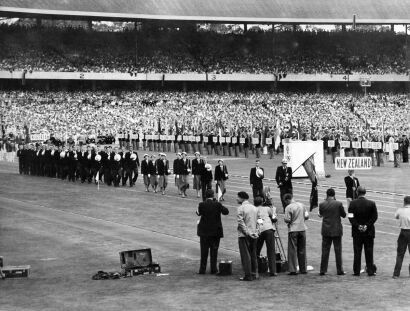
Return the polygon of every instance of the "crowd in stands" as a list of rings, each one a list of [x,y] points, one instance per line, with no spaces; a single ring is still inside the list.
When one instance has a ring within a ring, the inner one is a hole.
[[[81,135],[97,137],[102,136],[112,136],[123,133],[178,135],[198,135],[212,133],[230,136],[253,135],[257,132],[274,133],[280,129],[281,134],[301,139],[319,139],[329,134],[342,139],[346,136],[379,141],[386,140],[391,136],[400,136],[409,133],[409,98],[405,95],[384,93],[371,95],[366,97],[349,94],[272,93],[264,92],[206,92],[132,91],[115,92],[103,91],[78,91],[74,92],[62,91],[53,92],[12,90],[0,92],[0,106],[2,118],[2,131],[5,136],[10,134],[24,138],[29,133],[33,134],[46,132],[63,140]]]
[[[242,34],[222,34],[210,31],[144,31],[136,32],[127,30],[123,32],[91,31],[79,28],[27,27],[1,25],[0,30],[0,70],[17,71],[105,72],[142,73],[239,73],[270,74],[274,73],[291,74],[341,74],[352,73],[371,74],[408,74],[406,36],[387,32],[311,32],[307,31],[259,32],[249,32]]]

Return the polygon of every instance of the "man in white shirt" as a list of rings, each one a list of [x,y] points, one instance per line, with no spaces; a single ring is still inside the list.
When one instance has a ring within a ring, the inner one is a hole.
[[[408,246],[410,251],[410,196],[406,196],[404,199],[404,203],[403,207],[398,208],[395,214],[395,218],[399,220],[399,226],[401,230],[397,243],[397,253],[396,262],[393,275],[394,279],[399,278],[402,265],[403,259]],[[410,272],[410,265],[409,267],[409,274]]]
[[[288,236],[288,253],[289,275],[296,275],[297,267],[297,262],[299,265],[299,270],[301,274],[307,274],[306,259],[306,228],[305,221],[310,217],[304,205],[295,201],[292,194],[288,193],[284,195],[284,201],[286,205],[284,220],[287,224],[289,229]]]
[[[240,205],[237,210],[238,232],[238,242],[242,265],[244,272],[244,277],[240,278],[241,281],[251,281],[257,279],[257,257],[256,253],[258,233],[257,232],[257,208],[248,201],[249,195],[243,191],[237,193],[237,201]]]

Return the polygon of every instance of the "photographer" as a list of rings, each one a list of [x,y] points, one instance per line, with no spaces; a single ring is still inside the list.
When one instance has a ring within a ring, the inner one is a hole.
[[[266,242],[266,250],[268,259],[269,273],[270,276],[277,276],[276,269],[275,246],[275,228],[273,222],[277,222],[276,215],[276,208],[273,206],[268,206],[262,205],[263,199],[259,196],[254,199],[254,204],[257,209],[257,220],[259,231],[259,236],[257,242],[257,256],[260,257],[261,251],[264,243]]]

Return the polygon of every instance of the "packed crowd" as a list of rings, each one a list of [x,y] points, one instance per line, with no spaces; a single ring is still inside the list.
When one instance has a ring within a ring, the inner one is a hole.
[[[274,32],[248,32],[244,34],[220,34],[209,31],[143,31],[136,33],[132,31],[116,32],[92,32],[79,28],[58,28],[10,26],[2,25],[0,29],[0,70],[15,71],[27,70],[27,72],[38,71],[87,72],[172,73],[245,73],[266,74],[279,73],[314,74],[318,73],[337,74],[355,73],[372,74],[385,74],[389,73],[408,74],[405,36],[387,32]]]
[[[2,131],[4,136],[11,134],[15,137],[26,138],[27,134],[46,133],[63,141],[67,139],[75,139],[81,136],[96,138],[100,136],[114,137],[121,133],[174,135],[207,135],[212,132],[216,135],[236,136],[245,135],[252,136],[256,133],[261,133],[267,137],[280,131],[282,137],[293,137],[301,139],[319,139],[331,134],[336,138],[361,138],[365,140],[387,141],[390,136],[400,136],[409,132],[408,112],[408,99],[406,95],[384,93],[365,97],[348,94],[320,94],[249,92],[174,92],[165,91],[83,92],[2,91],[0,95],[0,106],[2,118]]]

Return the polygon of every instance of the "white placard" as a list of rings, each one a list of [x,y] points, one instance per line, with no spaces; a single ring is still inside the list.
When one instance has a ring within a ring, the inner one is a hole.
[[[237,137],[232,137],[232,143],[235,144],[237,143]]]
[[[372,148],[372,143],[370,142],[364,141],[366,142],[362,142],[362,148],[365,149]]]
[[[195,140],[196,142],[200,142],[201,138],[200,136],[195,136]]]
[[[335,147],[335,141],[333,140],[329,140],[328,143],[328,147]]]
[[[336,157],[335,162],[335,169],[338,170],[368,170],[372,168],[372,158],[370,157]]]
[[[226,138],[224,137],[220,137],[219,141],[220,139],[220,143],[225,143],[226,142]]]
[[[255,145],[259,144],[259,138],[255,137],[253,137],[252,140],[252,144]]]
[[[231,143],[231,137],[225,137],[226,141],[226,143]]]
[[[266,145],[271,145],[272,143],[272,138],[266,138]]]
[[[245,142],[245,138],[242,138],[241,136],[240,140],[240,144],[244,144]]]
[[[207,143],[208,143],[208,137],[206,136],[204,136],[203,139],[204,142]]]
[[[382,143],[380,142],[372,142],[372,149],[382,149]]]
[[[340,147],[345,148],[350,148],[350,141],[340,141]]]
[[[213,137],[213,142],[216,143],[218,142],[218,137]]]
[[[357,141],[353,141],[352,143],[352,147],[356,149],[360,149],[361,147],[361,142]]]
[[[393,143],[393,150],[398,150],[399,148],[399,144],[397,143]]]
[[[48,133],[43,133],[39,134],[32,134],[30,135],[30,139],[33,141],[45,141],[49,139],[50,139],[50,134]]]
[[[180,135],[177,136],[177,141],[181,141],[182,140],[182,136]]]

